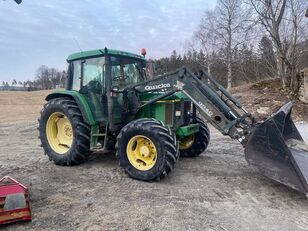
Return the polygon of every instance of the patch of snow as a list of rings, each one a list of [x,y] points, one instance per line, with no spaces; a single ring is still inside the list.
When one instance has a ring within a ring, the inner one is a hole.
[[[268,114],[270,112],[270,108],[268,107],[259,107],[261,108],[257,109],[257,112],[260,114]]]
[[[303,138],[308,145],[308,123],[296,123],[296,126],[300,133]]]

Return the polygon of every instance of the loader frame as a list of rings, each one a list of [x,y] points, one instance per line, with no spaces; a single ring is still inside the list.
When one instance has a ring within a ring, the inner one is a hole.
[[[209,122],[223,134],[228,135],[232,138],[238,140],[244,144],[247,142],[247,138],[255,121],[251,114],[233,97],[220,85],[210,76],[205,71],[201,71],[198,76],[185,67],[182,67],[175,71],[162,75],[150,80],[131,86],[130,88],[138,92],[138,94],[143,94],[149,92],[160,92],[160,95],[146,103],[140,106],[137,110],[141,110],[145,107],[155,103],[178,92],[182,92],[192,103],[194,107],[194,115],[197,108],[202,115]],[[214,88],[215,86],[218,89],[218,93]],[[136,111],[136,108],[135,108],[130,111]]]

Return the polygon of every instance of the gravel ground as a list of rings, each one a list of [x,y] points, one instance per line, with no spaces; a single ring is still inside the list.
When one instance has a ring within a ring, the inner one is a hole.
[[[241,145],[227,137],[222,136],[212,129],[212,139],[208,151],[197,158],[185,159],[180,159],[174,171],[168,177],[157,183],[140,182],[127,177],[118,165],[113,153],[94,153],[86,164],[74,167],[59,167],[50,162],[39,146],[37,127],[36,122],[0,124],[0,176],[9,175],[22,182],[30,188],[33,217],[33,222],[19,223],[3,226],[1,230],[101,230],[215,230],[219,231],[244,230],[277,230],[281,231],[298,230],[308,230],[308,200],[301,194],[257,174],[246,163]]]

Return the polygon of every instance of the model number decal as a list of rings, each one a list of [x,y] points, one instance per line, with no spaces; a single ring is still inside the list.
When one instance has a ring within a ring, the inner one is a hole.
[[[168,88],[172,86],[168,83],[166,84],[162,84],[149,86],[145,86],[145,90],[155,90],[159,89]]]
[[[213,112],[208,109],[200,100],[198,103],[205,111],[206,113],[209,117],[212,117],[213,113]]]

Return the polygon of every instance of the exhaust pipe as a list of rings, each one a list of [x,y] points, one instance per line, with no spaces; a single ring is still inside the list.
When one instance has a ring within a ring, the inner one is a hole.
[[[289,102],[280,108],[277,112],[272,115],[262,123],[253,128],[245,148],[245,156],[248,163],[262,174],[272,179],[298,191],[308,195],[308,147],[301,136],[291,118],[291,113],[293,105]]]

